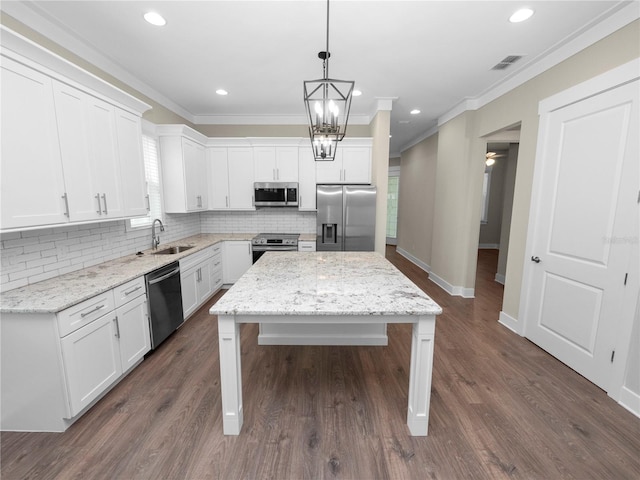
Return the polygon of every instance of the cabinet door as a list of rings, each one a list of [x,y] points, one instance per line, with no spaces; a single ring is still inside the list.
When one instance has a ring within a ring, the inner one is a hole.
[[[255,147],[253,150],[255,169],[255,182],[272,182],[277,180],[276,168],[277,170],[276,161],[276,151],[275,147]]]
[[[127,371],[135,365],[151,349],[147,302],[146,295],[142,295],[120,307],[116,310],[117,320],[117,333],[119,336],[120,358],[123,372]]]
[[[146,215],[149,209],[142,144],[141,121],[139,117],[116,107],[115,114],[118,154],[121,178],[124,212],[125,216],[135,216]]]
[[[316,165],[311,148],[307,147],[301,147],[299,151],[299,210],[316,210]]]
[[[197,284],[198,292],[198,307],[202,305],[211,295],[213,292],[211,278],[212,265],[211,258],[210,258],[200,264],[199,268],[198,285]]]
[[[183,157],[185,177],[185,198],[187,211],[195,211],[201,209],[200,204],[200,168],[198,150],[198,145],[186,139],[182,139],[183,153]]]
[[[185,271],[181,271],[180,275],[181,277],[181,289],[183,308],[183,317],[185,319],[195,311],[198,307],[199,298],[198,297],[197,283],[198,275],[198,266]]]
[[[342,172],[342,147],[339,145],[337,149],[335,159],[332,161],[321,161],[315,162],[316,168],[316,182],[319,184],[343,183]]]
[[[229,195],[229,207],[232,209],[250,210],[255,208],[253,204],[254,187],[253,186],[254,180],[253,153],[251,148],[228,148],[228,155]]]
[[[248,270],[252,263],[251,243],[248,241],[227,241],[224,243],[223,256],[223,275],[225,284],[234,283]]]
[[[349,184],[367,184],[371,183],[371,149],[367,147],[345,147],[342,151],[343,182]]]
[[[87,107],[87,122],[89,137],[90,159],[95,180],[98,186],[103,217],[112,218],[124,217],[124,211],[122,199],[122,190],[119,160],[116,146],[115,107],[94,97],[88,96]]]
[[[227,155],[227,148],[207,148],[207,157],[209,188],[210,193],[209,206],[210,209],[225,209],[229,208],[229,189]]]
[[[86,407],[111,385],[122,374],[116,327],[116,317],[115,312],[111,312],[61,339],[61,346],[71,410],[71,415],[75,416]]]
[[[96,176],[93,171],[93,163],[88,160],[91,154],[89,144],[86,118],[87,108],[87,94],[65,84],[54,81],[54,96],[59,138],[69,209],[70,221],[84,221],[97,219],[103,216],[102,209],[99,205],[99,196],[100,187]]]
[[[63,223],[68,221],[64,198],[65,190],[58,138],[51,79],[3,56],[2,63],[1,100],[1,152],[0,201],[1,209],[0,220],[2,229]]]
[[[283,182],[299,182],[298,159],[298,147],[276,147],[276,180]]]

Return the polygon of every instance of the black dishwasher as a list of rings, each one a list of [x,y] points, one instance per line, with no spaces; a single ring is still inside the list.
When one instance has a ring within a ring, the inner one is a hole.
[[[149,307],[149,317],[152,349],[156,348],[161,343],[184,322],[183,312],[179,261],[177,261],[151,272],[145,276]]]

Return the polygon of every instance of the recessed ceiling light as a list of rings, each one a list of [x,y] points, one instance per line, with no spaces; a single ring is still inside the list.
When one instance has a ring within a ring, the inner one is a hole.
[[[392,134],[389,134],[389,138],[392,138]]]
[[[422,112],[418,109],[414,109],[410,111],[410,114],[415,115],[419,114]]]
[[[215,93],[222,96],[228,95],[228,92],[226,90],[222,89],[217,89]]]
[[[512,23],[518,23],[526,20],[530,18],[534,13],[535,12],[531,9],[527,8],[522,8],[514,13],[508,20]]]
[[[147,12],[144,16],[145,20],[149,23],[156,26],[162,26],[166,25],[166,21],[159,13],[151,11],[152,12]]]
[[[359,90],[353,90],[352,95],[355,96],[361,96],[362,94],[363,93]]]

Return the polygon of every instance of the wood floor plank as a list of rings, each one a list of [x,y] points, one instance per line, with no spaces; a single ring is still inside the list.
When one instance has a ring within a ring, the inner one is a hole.
[[[445,309],[437,319],[429,430],[429,437],[410,437],[406,424],[411,325],[388,325],[388,347],[258,346],[258,325],[241,325],[241,348],[245,422],[240,436],[222,436],[217,324],[206,305],[64,434],[3,432],[0,436],[1,457],[0,476],[3,480],[32,479],[256,479],[376,479],[633,479],[640,477],[640,420],[614,402],[606,393],[525,339],[497,324],[504,288],[493,280],[497,263],[496,251],[480,250],[475,299],[451,297],[432,283],[426,273],[389,248],[388,258]]]

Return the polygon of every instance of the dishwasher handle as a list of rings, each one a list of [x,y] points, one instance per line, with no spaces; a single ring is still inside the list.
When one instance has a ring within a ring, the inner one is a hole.
[[[159,277],[149,277],[148,280],[148,284],[151,285],[158,283],[180,272],[180,270],[179,266],[173,270]]]

